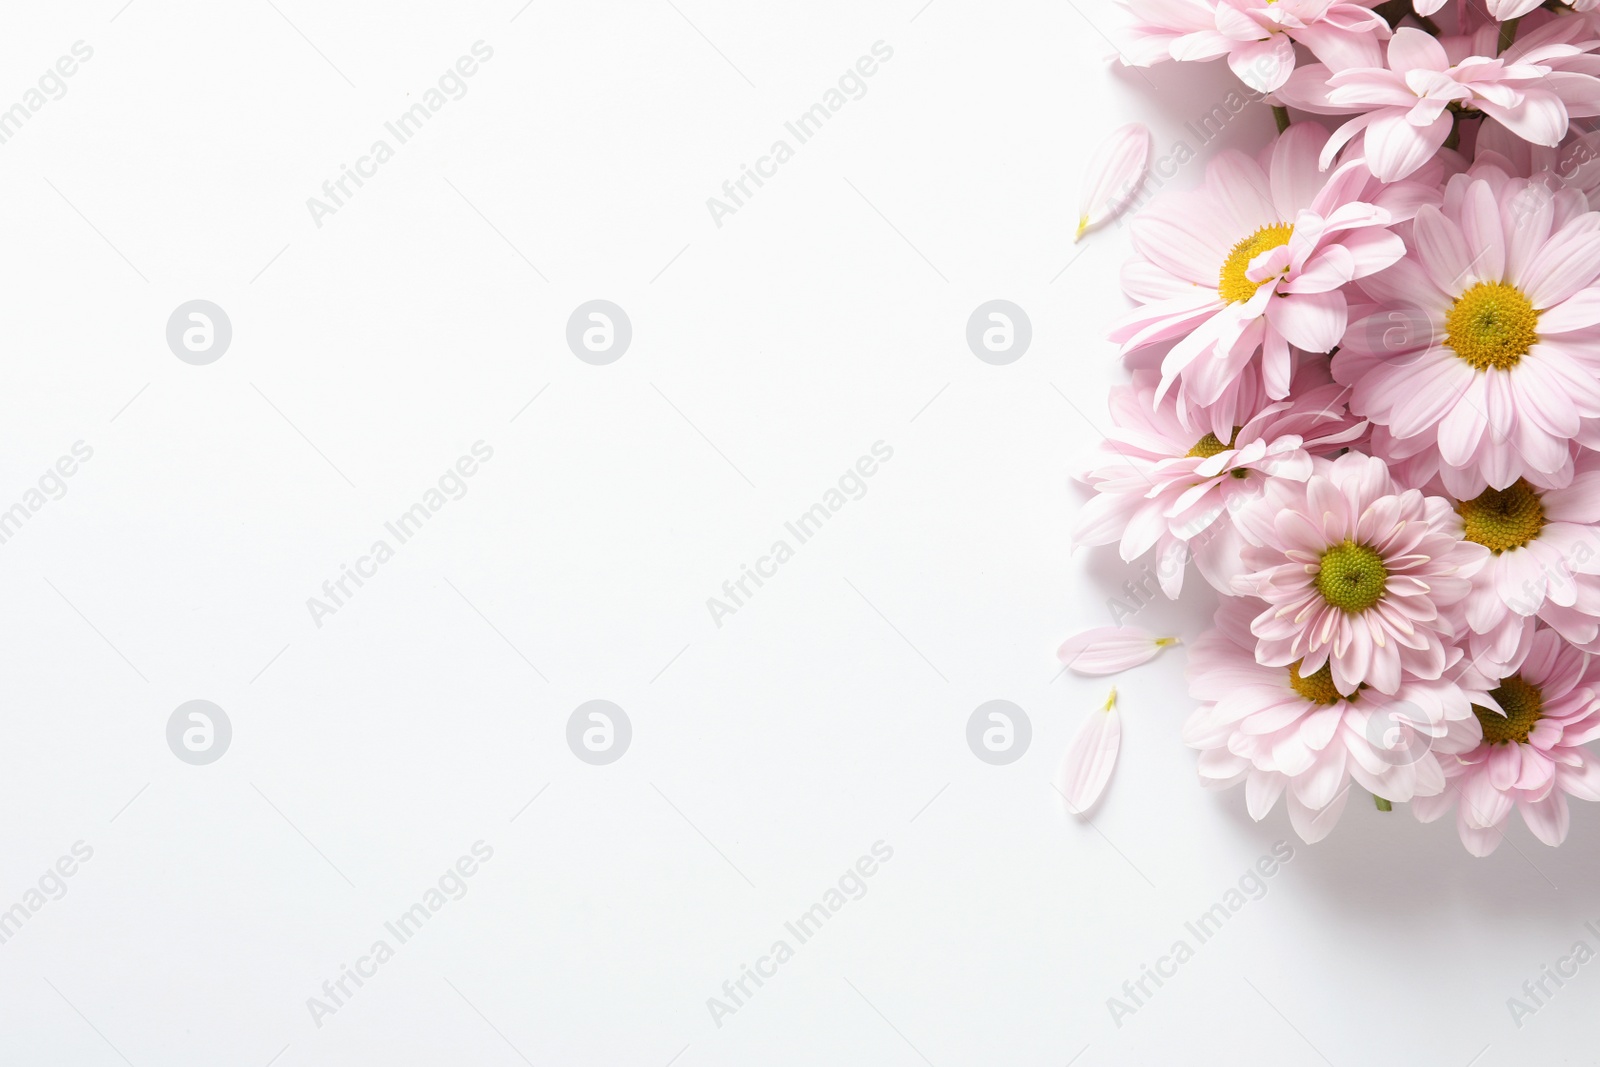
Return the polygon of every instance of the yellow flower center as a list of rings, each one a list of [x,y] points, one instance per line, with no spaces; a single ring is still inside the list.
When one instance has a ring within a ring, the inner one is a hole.
[[[1229,441],[1225,444],[1213,433],[1207,432],[1186,454],[1187,458],[1208,459],[1225,451],[1235,448],[1238,434],[1241,428],[1236,426],[1231,433]],[[1249,471],[1243,468],[1238,468],[1230,472],[1235,479],[1243,479],[1248,477]]]
[[[1241,303],[1249,300],[1262,284],[1248,278],[1246,272],[1251,261],[1260,254],[1288,243],[1294,230],[1291,224],[1279,223],[1264,227],[1234,245],[1221,268],[1218,287],[1219,294],[1225,301]]]
[[[1497,282],[1479,282],[1457,299],[1446,315],[1446,345],[1476,370],[1513,368],[1539,339],[1536,331],[1539,315],[1525,295],[1514,286]]]
[[[1298,669],[1303,661],[1297,659],[1288,669],[1290,687],[1299,695],[1311,703],[1322,705],[1331,705],[1344,701],[1352,701],[1356,699],[1357,694],[1346,695],[1339,693],[1333,682],[1331,672],[1331,663],[1326,663],[1319,669],[1308,676],[1301,676]]]
[[[1502,681],[1491,694],[1505,711],[1505,716],[1478,705],[1472,705],[1472,710],[1480,723],[1485,744],[1497,744],[1513,742],[1525,744],[1532,729],[1542,716],[1542,693],[1539,687],[1525,681],[1517,674]]]
[[[1485,546],[1497,555],[1507,550],[1523,547],[1539,534],[1546,522],[1539,493],[1523,479],[1503,490],[1489,489],[1470,501],[1459,502],[1456,507],[1464,522],[1466,540]]]
[[[1185,454],[1189,458],[1196,458],[1207,459],[1235,447],[1240,427],[1234,427],[1228,443],[1223,443],[1214,433],[1208,432]]]
[[[1322,556],[1315,585],[1327,603],[1353,614],[1364,612],[1378,602],[1384,594],[1388,573],[1381,556],[1370,547],[1347,540],[1330,548]]]

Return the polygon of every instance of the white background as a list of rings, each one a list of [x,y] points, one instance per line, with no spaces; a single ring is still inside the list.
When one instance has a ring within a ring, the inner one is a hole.
[[[1546,850],[1518,826],[1494,858],[1474,862],[1444,826],[1354,803],[1328,842],[1298,845],[1281,809],[1254,825],[1238,796],[1203,793],[1177,733],[1186,712],[1181,649],[1122,679],[1123,760],[1092,824],[1064,816],[1049,783],[1061,750],[1108,686],[1057,674],[1053,648],[1075,629],[1109,622],[1106,600],[1133,571],[1108,551],[1069,553],[1073,466],[1097,440],[1107,386],[1123,375],[1101,333],[1117,309],[1126,233],[1114,227],[1073,248],[1074,194],[1088,151],[1117,124],[1149,121],[1161,156],[1229,87],[1220,65],[1132,74],[1107,68],[1110,4],[745,4],[706,0],[417,3],[98,1],[5,7],[0,20],[0,108],[17,101],[79,39],[94,56],[0,151],[3,201],[0,509],[14,504],[79,439],[95,454],[0,550],[4,622],[0,909],[13,905],[80,839],[94,855],[0,950],[0,1062],[31,1065],[636,1064],[1494,1064],[1592,1062],[1593,965],[1517,1029],[1505,1003],[1600,920],[1600,813],[1578,809],[1566,848]],[[320,229],[305,205],[479,39],[495,51],[467,87]],[[454,500],[319,629],[305,605],[479,439],[495,453]],[[894,458],[735,615],[714,626],[705,603],[881,439]],[[881,40],[895,53],[825,128],[719,229],[704,205]],[[454,900],[319,1027],[306,1005],[479,839],[495,852]],[[894,858],[735,1014],[716,1024],[706,1006],[880,839]],[[1282,839],[1295,857],[1120,1028],[1106,1005]],[[1032,317],[1033,346],[1009,367],[979,362],[963,336],[972,309],[993,297],[1016,301]],[[235,332],[224,358],[200,368],[175,359],[163,334],[173,308],[198,297],[223,306]],[[635,338],[617,363],[591,367],[566,349],[567,316],[594,297],[626,308]],[[609,767],[581,763],[564,740],[572,709],[600,697],[627,709],[633,746]],[[221,761],[195,768],[167,748],[167,717],[191,698],[219,703],[235,733]],[[967,717],[991,698],[1025,707],[1033,743],[1008,767],[981,763],[966,746]],[[1136,621],[1193,638],[1210,609],[1198,592]],[[1222,142],[1264,144],[1271,118],[1260,108],[1238,118]]]

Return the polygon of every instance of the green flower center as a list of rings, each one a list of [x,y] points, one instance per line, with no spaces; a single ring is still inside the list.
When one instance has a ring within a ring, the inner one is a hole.
[[[1361,613],[1375,605],[1384,594],[1388,573],[1381,556],[1370,547],[1347,540],[1328,549],[1322,557],[1315,585],[1319,592],[1328,603],[1348,613]]]
[[[1514,286],[1497,282],[1479,282],[1457,299],[1446,315],[1446,345],[1476,370],[1498,369],[1505,370],[1513,368],[1539,339],[1536,331],[1539,315],[1525,295]]]
[[[1525,744],[1532,729],[1542,716],[1542,693],[1539,687],[1525,681],[1518,674],[1505,679],[1491,693],[1506,713],[1503,717],[1498,712],[1473,704],[1472,709],[1481,725],[1484,743],[1497,744],[1513,742]]]
[[[1251,261],[1261,253],[1288,244],[1294,228],[1286,222],[1263,227],[1239,242],[1231,249],[1220,271],[1218,293],[1225,301],[1243,303],[1253,297],[1261,283],[1249,279],[1246,273]]]
[[[1460,502],[1455,506],[1464,523],[1466,540],[1485,546],[1496,554],[1525,546],[1539,534],[1546,522],[1539,493],[1523,479],[1503,490],[1489,489],[1472,500]]]
[[[1290,687],[1300,696],[1310,702],[1321,705],[1331,705],[1344,701],[1354,701],[1363,686],[1359,686],[1356,694],[1346,695],[1339,693],[1332,679],[1331,663],[1326,663],[1319,669],[1308,676],[1303,676],[1298,672],[1302,661],[1298,660],[1288,667]]]

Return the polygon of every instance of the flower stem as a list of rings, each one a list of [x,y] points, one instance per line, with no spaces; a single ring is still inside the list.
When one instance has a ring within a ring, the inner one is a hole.
[[[1520,17],[1507,20],[1501,24],[1498,37],[1498,53],[1503,53],[1510,47],[1515,40],[1517,34]]]
[[[1454,150],[1459,149],[1460,141],[1460,113],[1452,113],[1452,125],[1449,133],[1443,143],[1442,147]]]
[[[1393,812],[1392,803],[1385,798],[1374,795],[1374,799],[1377,810],[1384,812]]]
[[[1287,108],[1279,105],[1271,105],[1278,131],[1281,134],[1289,128],[1291,121]]]

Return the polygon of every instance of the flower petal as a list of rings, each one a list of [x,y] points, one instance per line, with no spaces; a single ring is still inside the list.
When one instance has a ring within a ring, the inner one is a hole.
[[[1336,824],[1346,804],[1350,790],[1346,788],[1339,792],[1327,806],[1319,810],[1311,808],[1304,804],[1293,791],[1288,792],[1287,801],[1293,827],[1303,840],[1310,844],[1314,844],[1326,837]]]
[[[1063,796],[1070,812],[1080,814],[1088,810],[1099,797],[1109,779],[1119,752],[1121,735],[1120,714],[1116,702],[1116,693],[1113,689],[1104,707],[1094,712],[1084,724],[1064,755],[1055,784]]]
[[[1570,811],[1564,793],[1557,791],[1552,793],[1543,800],[1531,802],[1519,802],[1518,807],[1528,827],[1541,842],[1551,846],[1558,846],[1565,840],[1570,824]]]
[[[1131,201],[1143,183],[1147,173],[1151,139],[1150,129],[1139,123],[1131,123],[1116,130],[1097,148],[1086,169],[1079,199],[1079,221],[1074,241],[1081,237],[1086,230],[1115,216]]]
[[[1387,183],[1407,177],[1423,166],[1445,142],[1453,126],[1453,120],[1448,113],[1442,114],[1425,126],[1412,125],[1404,112],[1388,109],[1374,114],[1366,128],[1364,147],[1367,160],[1375,176]]]
[[[1067,668],[1078,674],[1095,676],[1114,674],[1149,661],[1165,647],[1178,643],[1176,638],[1158,637],[1136,627],[1104,627],[1084,631],[1070,638],[1059,647],[1058,656]]]

